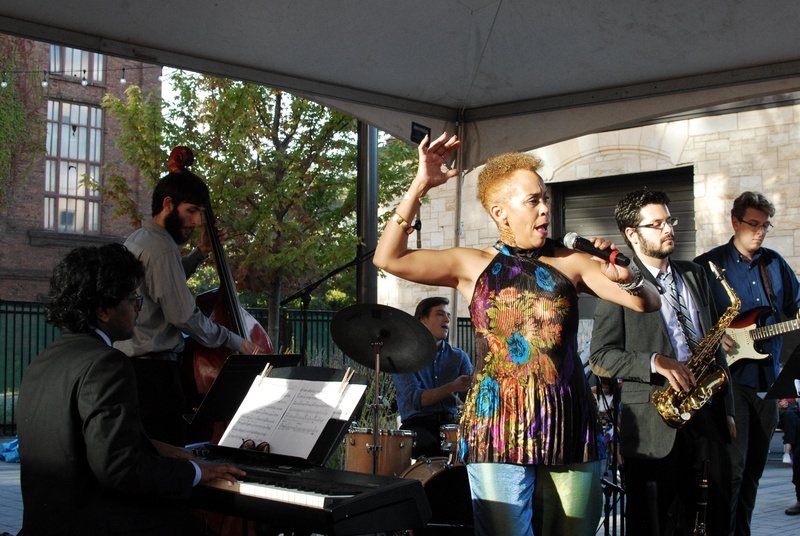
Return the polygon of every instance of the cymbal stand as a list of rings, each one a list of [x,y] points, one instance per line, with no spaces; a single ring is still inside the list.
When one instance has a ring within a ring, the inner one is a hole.
[[[382,342],[378,341],[372,343],[375,354],[374,381],[373,390],[374,388],[374,403],[372,404],[373,418],[373,444],[367,447],[372,453],[372,475],[378,475],[378,458],[382,447],[379,442],[379,422],[380,404],[379,391],[380,354]]]

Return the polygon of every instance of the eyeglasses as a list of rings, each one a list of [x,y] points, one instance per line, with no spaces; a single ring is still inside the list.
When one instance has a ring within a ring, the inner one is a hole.
[[[666,225],[668,225],[672,228],[676,227],[679,221],[677,217],[671,217],[664,221],[661,221],[635,226],[636,229],[641,228],[647,228],[652,229],[663,230]]]
[[[761,224],[757,222],[753,222],[747,221],[737,217],[740,222],[746,224],[754,230],[758,230],[760,228],[765,234],[770,232],[774,227],[770,222],[768,222]]]
[[[265,441],[256,444],[254,440],[250,439],[244,439],[242,445],[238,448],[248,450],[254,450],[263,452],[268,453],[270,452],[270,448],[269,444]]]
[[[140,311],[142,309],[144,297],[139,294],[135,294],[137,295],[124,297],[123,300],[134,302],[134,307],[136,311]]]

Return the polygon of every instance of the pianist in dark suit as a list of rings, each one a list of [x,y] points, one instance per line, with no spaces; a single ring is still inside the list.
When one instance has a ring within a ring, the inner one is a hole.
[[[20,446],[23,525],[20,535],[89,534],[183,535],[191,533],[184,506],[194,484],[220,478],[233,482],[244,473],[232,466],[201,463],[180,449],[151,441],[143,434],[139,417],[135,375],[129,358],[111,346],[112,342],[130,337],[142,301],[135,291],[144,274],[142,265],[123,245],[113,244],[95,248],[75,248],[56,267],[51,278],[50,303],[47,310],[48,322],[62,329],[62,335],[30,364],[21,383],[18,404],[18,433]]]

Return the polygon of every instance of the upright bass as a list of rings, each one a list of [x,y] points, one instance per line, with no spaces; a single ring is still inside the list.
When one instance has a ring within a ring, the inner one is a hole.
[[[212,246],[212,253],[216,266],[220,282],[219,288],[205,292],[197,297],[197,304],[201,311],[213,321],[227,328],[241,337],[255,343],[269,354],[274,353],[274,348],[266,331],[250,314],[241,307],[233,278],[223,245],[220,241],[214,224],[215,220],[209,199],[204,210],[206,231]],[[235,352],[225,348],[208,348],[195,342],[187,346],[183,361],[184,386],[190,406],[197,406],[216,378],[226,359]],[[168,162],[168,169],[172,172],[184,172],[192,164],[194,157],[190,148],[183,146],[176,146],[171,152]]]

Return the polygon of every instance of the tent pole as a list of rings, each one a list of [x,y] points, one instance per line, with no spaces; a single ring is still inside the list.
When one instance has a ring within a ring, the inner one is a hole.
[[[465,178],[463,165],[464,161],[464,151],[462,150],[467,140],[463,138],[465,131],[463,121],[458,121],[456,125],[457,136],[462,142],[462,148],[456,152],[455,168],[459,171],[458,182],[456,186],[456,192],[454,222],[454,247],[460,247],[463,229],[462,212],[462,202],[463,186]],[[456,289],[452,289],[451,294],[451,313],[455,319],[457,325],[459,300],[460,296]],[[465,346],[464,341],[455,340],[455,345]],[[458,335],[456,329],[456,337],[450,337],[451,344]]]

